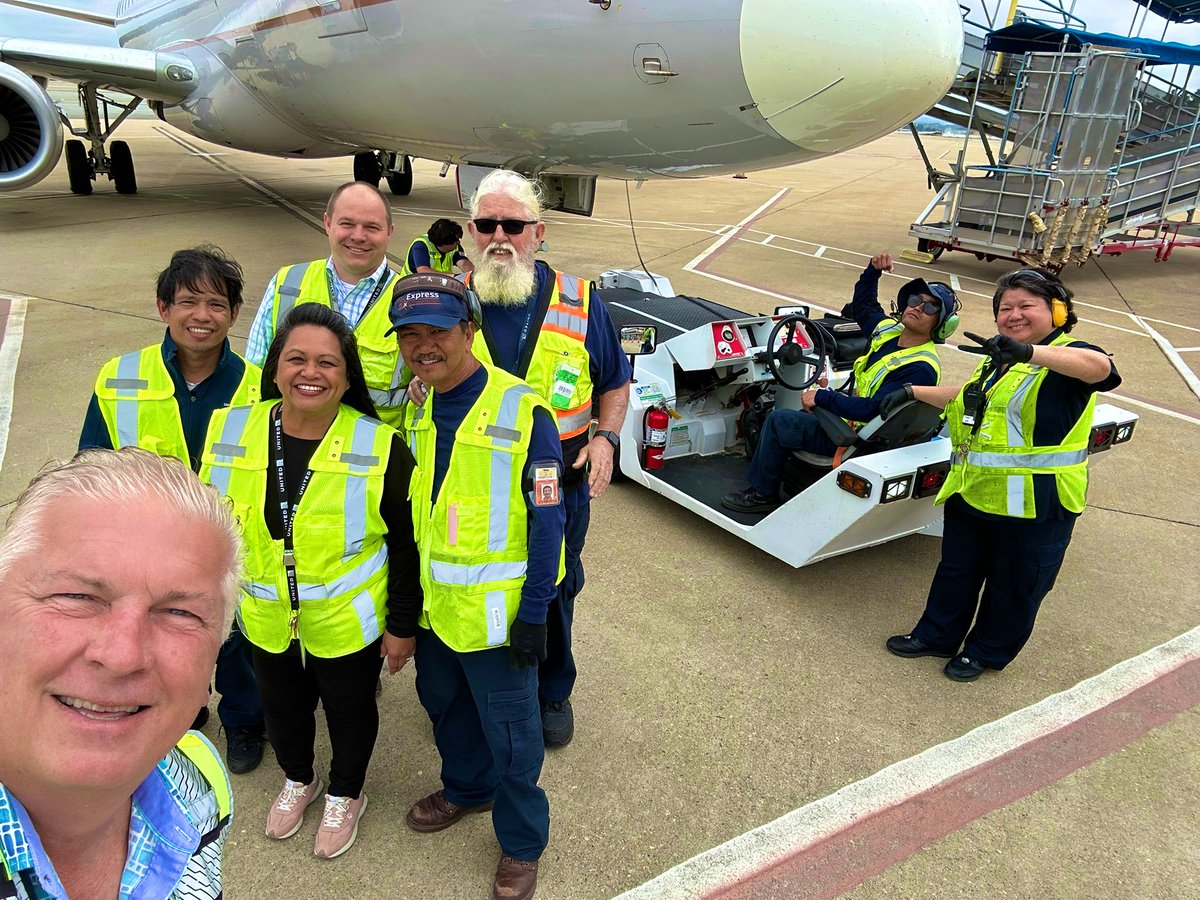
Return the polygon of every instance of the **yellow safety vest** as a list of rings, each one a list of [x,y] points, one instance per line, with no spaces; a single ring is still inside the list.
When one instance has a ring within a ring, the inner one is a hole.
[[[210,743],[196,732],[188,731],[176,746],[196,767],[214,792],[218,804],[219,818],[218,828],[223,826],[225,820],[232,814],[232,798],[229,777],[218,753]]]
[[[380,418],[387,424],[398,427],[402,418],[401,405],[404,401],[407,378],[396,338],[385,333],[391,328],[389,310],[396,279],[389,270],[383,273],[388,282],[371,307],[353,328],[369,392]],[[283,267],[275,276],[276,289],[273,297],[272,320],[276,332],[281,321],[294,306],[305,303],[316,303],[332,308],[327,260],[315,260],[309,263]]]
[[[300,604],[298,634],[305,651],[322,658],[340,657],[364,648],[383,633],[387,593],[388,553],[384,537],[386,530],[379,509],[394,429],[343,405],[309,462],[312,475],[295,514],[293,541]],[[283,556],[283,541],[272,538],[262,512],[269,491],[276,491],[273,453],[270,444],[271,415],[277,400],[217,411],[209,427],[200,479],[217,487],[230,501],[241,528],[245,556],[237,622],[250,642],[271,653],[284,652],[293,637],[289,626],[291,607]]]
[[[548,402],[555,416],[560,437],[563,441],[586,432],[592,419],[592,399],[593,387],[590,371],[590,358],[585,341],[587,332],[591,287],[590,282],[554,271],[555,279],[544,320],[526,373],[517,373]],[[474,342],[473,352],[482,363],[494,364],[485,339]],[[471,276],[467,275],[466,282],[469,287]]]
[[[957,492],[972,506],[984,512],[1020,518],[1033,518],[1036,514],[1033,480],[1035,474],[1054,474],[1060,502],[1066,510],[1078,513],[1084,509],[1088,479],[1087,458],[1095,396],[1094,392],[1080,416],[1059,444],[1051,446],[1033,445],[1038,393],[1050,369],[1028,363],[1013,364],[990,389],[983,420],[975,434],[962,420],[965,406],[962,392],[946,406],[946,417],[954,450],[951,459],[951,469],[936,501],[940,504]],[[1061,333],[1049,346],[1063,346],[1073,342],[1069,336]],[[979,363],[968,385],[977,380],[988,360]]]
[[[872,397],[890,373],[903,366],[918,362],[926,362],[934,368],[936,382],[940,380],[940,362],[935,343],[931,340],[912,347],[900,347],[878,359],[868,367],[867,360],[887,342],[896,338],[904,331],[903,325],[891,319],[883,319],[874,330],[868,352],[857,359],[853,367],[855,396]]]
[[[433,243],[429,240],[427,235],[422,235],[413,241],[405,258],[404,266],[400,273],[400,277],[415,274],[416,270],[410,267],[409,262],[411,255],[412,248],[422,243],[427,249],[430,260],[431,266],[435,271],[447,274],[453,274],[454,256],[459,250],[458,246],[446,253],[441,253]]]
[[[437,435],[431,408],[439,401],[435,391],[422,406],[409,405],[406,412],[405,431],[417,464],[411,491],[415,535],[420,551],[424,603],[419,624],[434,631],[453,651],[469,652],[507,644],[509,628],[517,612],[527,568],[528,509],[522,485],[535,409],[549,407],[533,389],[507,372],[486,364],[487,384],[457,429],[449,466],[434,502],[432,493]],[[560,550],[558,581],[564,576],[563,558]]]
[[[156,344],[109,360],[100,370],[94,389],[102,416],[107,426],[112,448],[135,446],[164,457],[173,457],[191,465],[173,380],[162,357],[161,345]],[[228,405],[242,405],[258,401],[260,393],[261,369],[244,359],[245,367],[242,379]]]

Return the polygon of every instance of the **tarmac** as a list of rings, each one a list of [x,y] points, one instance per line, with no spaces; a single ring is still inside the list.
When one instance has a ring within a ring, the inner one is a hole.
[[[553,819],[537,894],[542,900],[669,896],[911,898],[1200,897],[1200,674],[1200,512],[1200,399],[1191,387],[1200,371],[1200,310],[1195,299],[1200,253],[1182,248],[1165,264],[1142,252],[1066,270],[1082,319],[1075,333],[1113,353],[1125,383],[1106,399],[1141,416],[1132,442],[1096,458],[1087,510],[1030,643],[1010,668],[965,685],[943,678],[938,659],[902,660],[886,653],[882,641],[916,623],[939,552],[935,538],[912,537],[796,570],[628,481],[594,503],[576,624],[576,740],[547,754],[543,778]],[[247,300],[232,340],[239,351],[265,284],[280,265],[327,255],[319,217],[330,190],[349,177],[349,160],[282,161],[201,144],[152,119],[122,125],[138,166],[139,194],[120,196],[105,182],[88,198],[68,193],[64,166],[36,187],[0,199],[0,512],[47,459],[72,454],[97,370],[108,357],[160,340],[153,279],[175,249],[212,241],[245,266]],[[755,313],[800,300],[831,310],[843,306],[870,254],[915,246],[906,229],[931,196],[912,137],[898,133],[836,158],[735,178],[599,184],[593,218],[548,213],[546,260],[559,269],[595,278],[606,268],[645,268],[669,277],[675,289]],[[267,840],[261,826],[282,779],[270,752],[257,772],[234,777],[235,819],[225,858],[226,895],[232,898],[466,898],[487,896],[498,852],[487,816],[473,816],[441,834],[417,835],[402,822],[409,805],[438,786],[438,756],[408,669],[384,682],[381,731],[366,786],[371,803],[353,850],[333,862],[311,856],[316,814],[286,843]],[[918,274],[955,283],[964,301],[964,330],[991,334],[990,284],[1012,264],[951,252],[930,266],[899,262],[883,296]],[[439,215],[466,217],[439,165],[417,161],[412,195],[394,199],[393,259]],[[691,878],[709,863],[672,867],[754,832],[724,856],[724,879]],[[751,847],[780,818],[805,836],[774,833],[778,852],[761,866]],[[959,151],[961,138],[933,137],[928,144],[941,167]],[[960,380],[974,363],[966,354],[946,352],[943,377]],[[1090,707],[1075,703],[1086,682],[1097,699]],[[215,715],[205,732],[221,746]]]

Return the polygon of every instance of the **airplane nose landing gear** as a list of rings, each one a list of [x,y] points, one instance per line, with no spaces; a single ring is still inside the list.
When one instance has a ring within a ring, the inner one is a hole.
[[[355,154],[353,169],[355,181],[363,181],[378,187],[380,179],[385,177],[391,193],[398,196],[407,196],[411,193],[413,176],[410,157],[402,153],[390,151],[362,151]]]

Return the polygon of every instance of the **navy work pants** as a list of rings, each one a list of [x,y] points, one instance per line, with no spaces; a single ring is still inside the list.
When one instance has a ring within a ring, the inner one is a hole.
[[[549,605],[547,613],[547,657],[538,667],[538,691],[541,701],[562,701],[570,698],[577,675],[571,644],[575,599],[584,586],[584,573],[581,557],[590,521],[590,494],[586,480],[580,487],[564,495],[566,518],[564,537],[565,543],[565,575]]]
[[[492,823],[502,852],[520,860],[538,860],[548,843],[549,807],[545,792],[537,784],[545,757],[534,667],[513,671],[506,646],[464,653],[454,651],[427,628],[417,629],[415,659],[417,696],[431,718],[435,742],[442,760],[441,777],[445,798],[458,806],[471,807],[493,802]]]
[[[357,652],[334,658],[321,658],[308,653],[302,660],[299,642],[294,640],[283,653],[271,653],[254,645],[252,653],[264,703],[266,728],[279,764],[287,778],[307,785],[314,779],[316,721],[315,711],[319,701],[324,710],[332,753],[326,792],[332,796],[357,798],[361,793],[378,732],[379,718],[375,693],[379,672],[381,637]]]
[[[782,483],[784,468],[791,451],[800,450],[830,456],[836,452],[837,447],[824,431],[814,415],[807,411],[775,408],[764,421],[747,476],[748,483],[757,491],[769,497],[777,497]]]
[[[993,669],[1002,669],[1015,658],[1030,637],[1041,602],[1052,588],[1070,541],[1076,517],[1068,515],[1064,519],[1039,521],[1014,518],[992,519],[973,515],[961,509],[965,502],[955,497],[946,504],[942,543],[942,556],[931,585],[924,613],[911,634],[932,647],[954,653],[961,645],[963,654]]]
[[[221,695],[218,705],[218,716],[224,728],[243,728],[261,732],[264,726],[263,708],[254,669],[250,643],[235,624],[230,635],[220,649],[216,665],[215,684],[217,692]]]

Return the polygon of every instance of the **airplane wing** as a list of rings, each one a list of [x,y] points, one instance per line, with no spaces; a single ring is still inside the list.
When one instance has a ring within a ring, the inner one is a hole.
[[[0,61],[35,76],[52,77],[116,89],[149,100],[159,100],[174,104],[187,97],[198,82],[198,75],[193,64],[184,56],[167,52],[18,38],[0,38]]]

